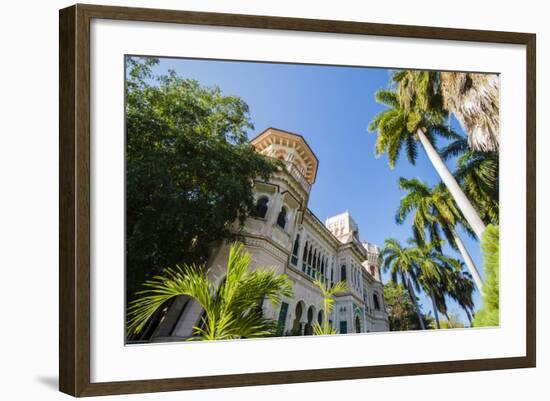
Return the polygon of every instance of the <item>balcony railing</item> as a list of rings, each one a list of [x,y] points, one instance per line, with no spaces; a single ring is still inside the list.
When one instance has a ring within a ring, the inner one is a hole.
[[[309,194],[311,187],[311,185],[304,176],[295,166],[292,162],[286,161],[280,161],[284,164],[287,171]]]
[[[308,193],[311,189],[311,185],[304,176],[295,166],[292,162],[289,162],[285,161],[285,163],[287,170],[304,188]]]

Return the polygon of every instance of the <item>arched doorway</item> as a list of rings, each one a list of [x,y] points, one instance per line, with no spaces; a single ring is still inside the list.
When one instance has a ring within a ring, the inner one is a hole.
[[[313,333],[313,328],[315,313],[315,309],[312,305],[308,308],[307,315],[307,322],[304,329],[304,335],[312,335]]]
[[[359,316],[356,316],[355,319],[355,332],[357,333],[361,333],[361,324]]]
[[[373,294],[373,298],[374,308],[376,310],[380,310],[380,304],[379,299],[377,293]]]
[[[302,314],[304,313],[305,306],[303,302],[304,301],[300,301],[296,304],[295,311],[295,318],[293,322],[292,331],[292,335],[302,335],[301,328],[301,324],[300,322],[302,318]]]

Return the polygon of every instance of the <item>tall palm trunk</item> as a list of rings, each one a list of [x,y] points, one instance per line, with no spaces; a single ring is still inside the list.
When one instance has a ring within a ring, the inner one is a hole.
[[[426,329],[421,315],[420,312],[412,284],[409,276],[407,274],[407,289],[412,302],[413,302],[414,308],[418,318],[421,330],[425,330]]]
[[[470,325],[471,328],[472,326],[472,315],[467,311],[466,310],[466,315]]]
[[[428,157],[444,183],[453,197],[458,207],[473,230],[478,238],[481,239],[482,234],[485,229],[485,226],[474,208],[460,187],[455,178],[449,170],[421,128],[416,132],[425,150]]]
[[[456,230],[453,226],[450,226],[451,231],[456,244],[470,273],[471,274],[477,287],[480,292],[483,292],[483,282],[480,275],[474,262],[461,239]]]
[[[434,312],[434,316],[436,324],[437,329],[441,329],[439,318],[438,310],[436,304],[434,296],[432,292],[431,297],[432,307]]]

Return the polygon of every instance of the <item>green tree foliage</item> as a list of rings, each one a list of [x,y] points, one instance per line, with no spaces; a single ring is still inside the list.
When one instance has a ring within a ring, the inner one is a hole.
[[[418,179],[408,179],[400,178],[399,187],[408,193],[401,199],[399,207],[396,213],[396,220],[397,224],[403,224],[409,215],[413,213],[413,233],[417,244],[422,247],[427,245],[425,230],[430,234],[430,241],[435,247],[437,251],[442,252],[442,241],[440,232],[442,231],[450,246],[455,250],[459,250],[470,271],[476,279],[481,289],[482,281],[480,275],[457,231],[455,226],[459,223],[473,236],[467,223],[460,212],[445,186],[441,183],[433,187],[429,187],[426,183]]]
[[[431,298],[436,327],[440,329],[438,312],[447,313],[447,307],[445,297],[449,290],[450,275],[451,271],[450,264],[450,259],[437,250],[441,245],[436,245],[432,242],[427,244],[419,244],[411,240],[411,245],[415,246],[415,251],[418,255],[415,262],[418,273],[418,280],[424,292]]]
[[[266,179],[277,167],[249,146],[246,131],[252,128],[247,104],[238,97],[224,96],[219,89],[202,87],[196,81],[181,78],[173,72],[160,76],[153,75],[152,69],[158,60],[151,58],[128,57],[126,69],[126,225],[127,300],[131,300],[139,285],[165,268],[183,262],[200,264],[204,263],[213,244],[223,240],[235,240],[234,228],[243,223],[254,207],[252,184],[254,179],[260,177]]]
[[[453,138],[457,135],[445,123],[448,113],[442,109],[442,99],[435,84],[435,73],[427,71],[414,71],[404,70],[395,72],[391,77],[392,88],[380,90],[375,94],[376,101],[387,108],[375,116],[369,126],[369,131],[378,133],[375,148],[376,156],[387,153],[390,168],[393,168],[400,155],[404,150],[410,163],[414,165],[418,156],[418,130],[422,130],[430,142],[435,146],[437,137]]]
[[[472,277],[464,268],[464,264],[458,260],[447,256],[440,252],[441,245],[434,242],[422,243],[409,239],[407,247],[403,247],[394,239],[390,238],[385,240],[385,245],[381,253],[383,257],[383,268],[390,271],[392,283],[397,283],[401,282],[409,294],[409,298],[417,317],[417,321],[420,322],[421,316],[420,308],[414,290],[422,290],[431,298],[436,326],[438,326],[438,313],[447,314],[447,297],[455,300],[465,311],[469,319],[473,313],[473,301],[472,297],[474,288]]]
[[[411,300],[409,293],[406,288],[402,283],[396,283],[391,281],[384,285],[384,298],[388,313],[389,323],[391,331],[398,331],[417,330],[421,329],[417,317],[415,310],[415,306]],[[425,327],[433,327],[433,320],[430,316],[422,315]]]
[[[487,224],[498,224],[499,220],[499,159],[498,152],[494,151],[480,152],[470,151],[467,138],[460,136],[441,150],[441,154],[444,159],[452,157],[458,157],[456,164],[458,164],[454,174],[464,191],[475,207],[483,221]]]
[[[486,278],[486,284],[484,287],[483,302],[483,306],[476,314],[473,323],[475,327],[492,326],[499,326],[499,226],[489,225],[482,236],[481,245],[483,256],[483,265]]]
[[[455,301],[464,311],[470,323],[472,322],[475,307],[473,299],[474,283],[471,274],[467,272],[462,261],[455,259],[450,259],[451,272],[450,270],[447,284],[446,295]]]
[[[412,246],[408,247],[403,247],[397,239],[393,238],[386,239],[381,253],[383,260],[382,266],[385,271],[389,271],[391,276],[391,280],[395,283],[401,282],[407,290],[411,301],[414,307],[418,320],[420,329],[424,329],[420,309],[415,292],[420,290],[420,285],[418,279],[418,270],[417,261],[420,256],[418,250]]]
[[[399,188],[407,192],[401,199],[395,218],[397,224],[403,224],[409,215],[413,213],[413,233],[417,242],[421,244],[432,242],[437,246],[442,242],[441,231],[442,231],[448,243],[453,249],[457,250],[455,227],[459,224],[467,230],[472,236],[471,230],[458,209],[454,200],[442,182],[432,187],[423,181],[417,178],[407,179],[400,177],[399,182]],[[426,230],[430,234],[430,239],[428,242],[425,234]],[[440,246],[436,249],[441,250]]]
[[[416,264],[418,268],[418,281],[426,294],[431,297],[435,321],[438,329],[439,327],[439,320],[438,313],[443,313],[446,317],[448,312],[447,303],[448,297],[454,300],[462,307],[469,319],[473,312],[473,295],[474,285],[471,275],[464,270],[464,263],[458,260],[447,256],[441,253],[438,249],[439,247],[431,243],[423,245],[413,242],[416,246],[416,250],[418,253]]]
[[[394,72],[391,79],[391,88],[378,91],[375,96],[376,102],[388,107],[376,115],[369,126],[369,130],[377,133],[375,148],[376,155],[387,154],[390,168],[394,167],[397,160],[404,149],[410,163],[414,165],[418,155],[418,141],[422,144],[423,149],[443,182],[456,202],[457,206],[477,237],[480,238],[485,226],[474,207],[464,193],[458,182],[440,156],[435,142],[437,137],[455,139],[459,136],[446,124],[449,113],[443,107],[441,94],[439,90],[439,77],[437,73],[428,71],[403,70]]]
[[[138,292],[139,297],[130,304],[128,329],[138,334],[159,308],[172,298],[179,296],[189,296],[201,305],[205,312],[201,325],[194,327],[195,336],[191,339],[212,340],[263,337],[275,335],[276,323],[264,317],[261,306],[265,298],[277,306],[283,297],[293,297],[291,282],[286,275],[281,275],[270,269],[258,268],[253,271],[249,271],[251,256],[245,249],[243,244],[236,243],[230,250],[225,280],[217,285],[207,275],[204,268],[191,265],[166,269],[163,275],[156,276],[145,283],[146,290]]]

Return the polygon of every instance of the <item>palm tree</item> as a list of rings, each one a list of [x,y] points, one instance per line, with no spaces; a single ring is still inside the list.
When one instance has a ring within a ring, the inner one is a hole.
[[[427,244],[420,244],[414,240],[410,240],[409,243],[414,246],[419,255],[416,259],[416,265],[418,273],[418,280],[425,293],[429,295],[431,299],[437,328],[441,328],[438,313],[443,313],[449,322],[451,320],[448,315],[446,296],[456,301],[465,312],[471,324],[474,309],[474,305],[472,296],[474,288],[472,277],[468,272],[464,271],[464,263],[457,259],[449,257],[443,254],[440,249],[440,245],[435,242],[431,242]]]
[[[470,150],[479,151],[497,151],[499,146],[499,79],[497,74],[487,74],[456,72],[440,72],[440,88],[443,99],[443,107],[455,115],[462,127],[468,134],[468,142]]]
[[[449,263],[452,268],[449,277],[447,292],[448,296],[457,302],[460,307],[464,310],[471,326],[474,313],[474,308],[475,306],[473,300],[474,283],[472,280],[472,276],[468,272],[464,270],[464,264],[460,261],[456,259],[450,259]],[[446,314],[447,320],[450,320]]]
[[[323,323],[315,322],[313,328],[315,335],[329,335],[338,333],[336,329],[332,327],[329,321],[329,317],[334,305],[334,297],[336,293],[347,291],[347,286],[345,282],[341,281],[337,282],[332,286],[330,286],[328,280],[323,281],[316,279],[314,283],[322,292],[323,296]]]
[[[260,307],[265,298],[277,305],[283,297],[292,297],[291,281],[284,275],[280,275],[270,269],[257,269],[249,272],[251,256],[245,249],[243,244],[237,243],[230,247],[226,278],[219,286],[210,280],[203,266],[187,265],[166,270],[164,275],[155,277],[144,284],[147,289],[138,293],[141,297],[131,303],[128,313],[129,317],[128,326],[129,330],[137,333],[142,330],[149,319],[161,306],[174,297],[184,295],[192,298],[201,305],[205,313],[200,326],[194,327],[195,339],[211,340],[262,337],[272,335],[275,329],[274,322],[264,317]]]
[[[457,168],[454,174],[467,196],[471,200],[485,224],[499,224],[499,158],[497,152],[474,152],[469,149],[468,141],[464,136],[459,136],[456,140],[451,143],[441,150],[441,155],[445,160],[449,158],[458,156],[457,163]]]
[[[369,130],[378,132],[375,150],[377,154],[387,153],[390,166],[393,168],[403,148],[405,148],[408,160],[414,165],[418,154],[418,142],[420,141],[429,159],[453,197],[458,207],[478,238],[481,238],[485,225],[436,150],[435,145],[436,137],[455,138],[458,136],[444,124],[449,114],[443,109],[443,103],[437,87],[437,73],[425,71],[412,71],[406,70],[394,73],[392,80],[398,87],[388,90],[381,90],[376,93],[376,101],[385,105],[389,108],[376,115],[370,125]]]
[[[408,242],[414,247],[413,250],[419,254],[415,259],[415,263],[418,271],[418,280],[425,293],[431,298],[432,305],[436,327],[440,330],[439,312],[446,313],[446,307],[445,296],[448,290],[448,284],[450,271],[449,264],[449,258],[442,254],[440,250],[441,246],[435,242],[421,244],[413,240]]]
[[[413,232],[418,244],[423,245],[427,243],[425,233],[426,229],[430,235],[430,241],[436,245],[437,249],[441,251],[439,246],[441,242],[440,231],[442,231],[451,247],[460,252],[474,279],[479,290],[482,290],[483,282],[476,266],[466,247],[456,229],[456,225],[460,223],[467,229],[469,228],[465,222],[454,201],[444,186],[440,184],[431,188],[425,183],[418,179],[410,179],[400,178],[399,187],[408,192],[401,200],[396,216],[396,223],[403,224],[409,213],[414,213],[413,226]]]
[[[425,329],[424,321],[419,308],[414,287],[419,289],[419,285],[417,280],[416,267],[417,260],[419,256],[417,250],[411,247],[402,247],[398,240],[392,238],[385,239],[384,247],[381,252],[383,256],[383,262],[382,266],[385,271],[390,271],[392,281],[396,283],[400,280],[408,291],[410,299],[414,306],[421,329]]]

